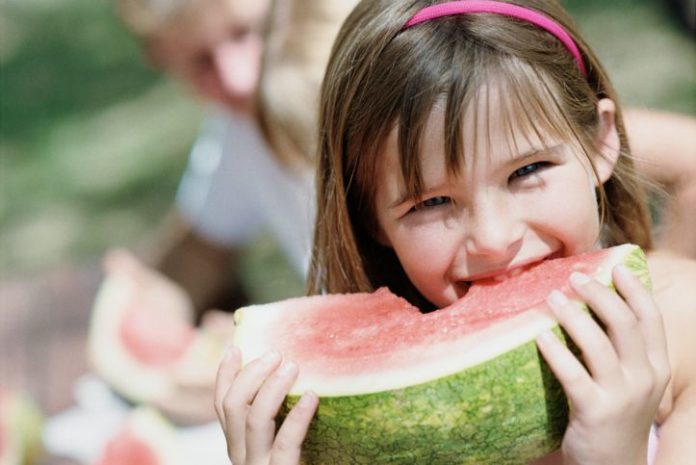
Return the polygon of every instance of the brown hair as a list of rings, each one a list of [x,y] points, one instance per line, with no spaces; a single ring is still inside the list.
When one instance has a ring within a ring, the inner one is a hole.
[[[309,293],[370,291],[384,285],[418,305],[428,305],[407,278],[393,252],[373,239],[376,226],[373,202],[379,154],[390,131],[398,126],[398,142],[403,179],[413,198],[418,198],[421,187],[419,148],[424,127],[436,102],[445,103],[445,143],[448,169],[455,174],[459,168],[462,148],[461,129],[464,111],[474,105],[484,84],[494,83],[503,94],[501,106],[510,126],[512,121],[540,134],[551,134],[578,141],[587,156],[598,153],[595,143],[600,124],[596,105],[600,98],[618,99],[602,67],[556,0],[525,0],[513,2],[539,11],[561,24],[576,42],[588,71],[586,79],[564,46],[552,35],[528,23],[493,14],[474,14],[445,17],[402,31],[402,27],[415,12],[435,2],[427,0],[363,0],[348,18],[337,37],[322,88],[317,179],[318,211],[309,284]],[[598,189],[605,246],[631,241],[647,248],[651,247],[650,221],[641,184],[635,175],[619,108],[615,116],[622,151],[611,178]]]

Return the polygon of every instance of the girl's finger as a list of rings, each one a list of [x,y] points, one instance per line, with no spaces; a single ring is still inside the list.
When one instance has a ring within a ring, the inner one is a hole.
[[[287,394],[297,377],[298,369],[296,364],[286,360],[275,372],[272,376],[267,379],[257,394],[247,416],[245,439],[246,443],[246,455],[248,463],[261,463],[269,456],[274,440],[276,426],[275,418]]]
[[[619,359],[609,338],[587,312],[577,302],[569,301],[561,291],[552,291],[547,301],[555,317],[582,353],[583,360],[595,381],[599,383],[604,383],[616,376],[619,371]]]
[[[245,437],[248,411],[258,392],[266,379],[277,367],[281,359],[280,355],[277,351],[272,351],[246,365],[238,374],[224,397],[223,404],[223,410],[227,426],[226,435],[228,442],[228,449],[233,463],[245,463],[246,451],[246,441]]]
[[[580,362],[564,344],[560,342],[555,334],[549,331],[539,335],[536,340],[538,348],[554,374],[557,378],[570,402],[575,406],[590,405],[595,394],[594,382]]]
[[[635,315],[643,332],[648,350],[653,349],[657,349],[664,353],[666,342],[664,327],[662,316],[649,290],[645,288],[638,278],[629,271],[626,267],[619,265],[613,271],[613,276],[614,282],[618,291],[625,300]]]
[[[216,413],[224,430],[226,430],[226,426],[225,415],[223,407],[224,398],[236,376],[241,368],[241,356],[238,347],[231,346],[227,349],[218,369],[216,380],[214,396],[214,404]]]
[[[302,443],[307,433],[310,424],[318,405],[319,401],[318,396],[311,391],[307,391],[302,396],[299,401],[291,410],[285,419],[276,436],[273,446],[271,465],[295,465],[299,463],[300,459]]]
[[[611,289],[580,273],[573,273],[570,280],[571,285],[580,298],[589,305],[593,312],[604,324],[608,335],[622,364],[629,369],[641,369],[646,367],[647,361],[644,338],[638,323],[638,319],[624,299]]]
[[[645,352],[653,367],[665,380],[669,378],[669,364],[666,338],[663,319],[650,291],[643,286],[642,282],[625,267],[620,265],[613,270],[613,277],[617,290],[624,298],[635,314],[645,343]]]

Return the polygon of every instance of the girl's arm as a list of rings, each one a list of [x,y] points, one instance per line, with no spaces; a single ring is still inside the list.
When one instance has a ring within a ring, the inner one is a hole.
[[[696,260],[696,217],[693,213],[693,207],[696,203],[696,117],[680,114],[644,109],[630,108],[624,114],[628,137],[636,163],[637,168],[646,176],[664,188],[669,196],[666,200],[658,229],[658,239],[659,247],[676,252]]]
[[[663,252],[650,254],[650,267],[654,282],[654,294],[663,314],[672,370],[672,377],[670,385],[659,412],[657,420],[660,426],[660,437],[656,465],[664,465],[693,463],[696,455],[696,377],[696,261],[676,257]]]

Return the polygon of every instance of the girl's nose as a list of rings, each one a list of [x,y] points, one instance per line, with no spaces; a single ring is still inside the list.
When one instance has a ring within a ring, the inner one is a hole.
[[[498,206],[489,201],[475,209],[467,225],[466,248],[468,254],[483,256],[493,259],[504,259],[515,253],[522,240],[523,230],[519,221],[513,210],[504,206]]]

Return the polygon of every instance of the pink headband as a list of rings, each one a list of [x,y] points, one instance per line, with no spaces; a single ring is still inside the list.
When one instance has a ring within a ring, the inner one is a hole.
[[[529,22],[553,34],[570,52],[583,76],[587,77],[586,69],[576,44],[563,27],[550,18],[536,11],[520,6],[505,2],[481,0],[464,0],[462,1],[452,1],[423,8],[419,11],[404,25],[404,29],[441,17],[470,13],[492,13],[512,17]]]

